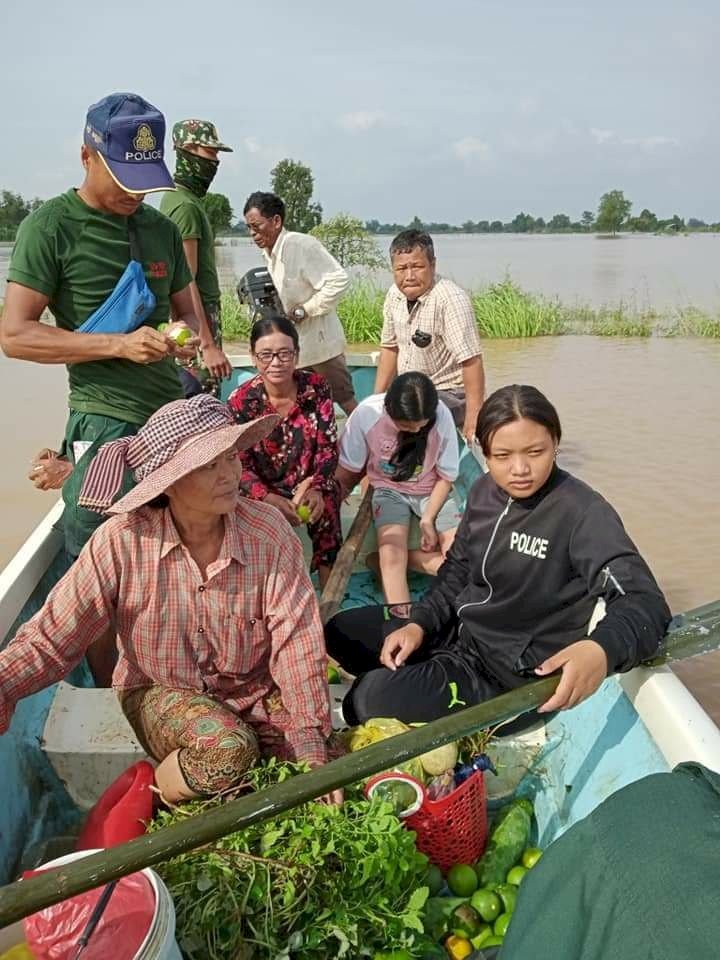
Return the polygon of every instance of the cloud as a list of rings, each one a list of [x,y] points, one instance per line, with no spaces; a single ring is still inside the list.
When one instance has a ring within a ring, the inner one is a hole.
[[[363,110],[347,113],[342,115],[339,120],[340,125],[348,132],[352,134],[363,133],[375,127],[384,122],[386,118],[384,113],[380,111]]]
[[[487,156],[489,152],[489,148],[488,144],[476,137],[468,136],[452,143],[452,148],[453,152],[458,159],[465,161],[469,161],[475,158],[483,158]]]
[[[598,145],[609,144],[613,144],[632,147],[638,147],[644,150],[650,151],[662,146],[678,146],[680,142],[676,139],[662,135],[654,135],[642,137],[620,137],[614,131],[595,128],[590,128],[590,135]]]
[[[652,150],[658,147],[665,146],[679,146],[679,140],[670,137],[656,136],[626,138],[621,141],[624,145],[637,146],[647,150]]]

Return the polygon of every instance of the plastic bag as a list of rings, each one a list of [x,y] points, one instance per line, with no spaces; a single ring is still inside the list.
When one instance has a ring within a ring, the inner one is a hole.
[[[124,877],[119,881],[99,922],[82,955],[84,960],[131,960],[137,953],[152,923],[155,910],[155,895],[149,879],[141,872]],[[71,960],[77,948],[77,943],[104,888],[100,887],[47,908],[26,918],[24,922],[25,939],[36,960]],[[23,877],[33,876],[41,871],[27,871]]]
[[[371,718],[364,724],[349,730],[345,736],[348,748],[351,752],[355,752],[373,743],[408,732],[412,729],[403,722],[393,718]],[[418,757],[389,768],[409,774],[421,783],[425,782],[424,769]]]

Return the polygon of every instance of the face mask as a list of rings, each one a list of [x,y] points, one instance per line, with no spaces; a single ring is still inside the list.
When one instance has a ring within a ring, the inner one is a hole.
[[[174,177],[175,182],[185,187],[198,197],[205,196],[216,174],[219,164],[219,160],[213,160],[193,154],[179,147],[176,151],[176,165]]]

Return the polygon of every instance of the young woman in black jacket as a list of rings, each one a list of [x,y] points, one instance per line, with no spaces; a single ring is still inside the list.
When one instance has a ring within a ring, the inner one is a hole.
[[[656,652],[671,617],[663,594],[612,507],[597,492],[555,465],[562,430],[555,407],[535,387],[514,385],[499,389],[486,400],[478,419],[477,434],[489,471],[473,484],[454,543],[432,586],[418,603],[355,608],[338,614],[326,627],[327,651],[356,679],[342,706],[347,723],[354,725],[373,717],[394,716],[406,722],[433,720],[459,707],[482,702],[523,683],[527,678],[562,671],[562,679],[554,695],[539,710],[543,712],[572,708],[593,693],[609,673],[629,670]]]

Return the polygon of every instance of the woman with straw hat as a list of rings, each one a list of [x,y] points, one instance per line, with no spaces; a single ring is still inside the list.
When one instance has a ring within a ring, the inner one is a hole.
[[[50,593],[44,606],[0,654],[0,733],[7,729],[16,701],[59,680],[79,663],[88,647],[113,625],[119,655],[112,679],[125,713],[146,751],[157,761],[156,782],[164,798],[172,802],[216,793],[234,786],[262,753],[318,764],[325,762],[330,720],[323,635],[315,595],[304,567],[301,547],[275,508],[238,497],[239,451],[257,443],[278,423],[275,415],[244,424],[236,424],[227,407],[207,394],[165,405],[136,434],[104,445],[87,472],[81,495],[83,506],[114,515],[93,534],[74,565]],[[126,469],[132,469],[137,486],[115,503]]]

